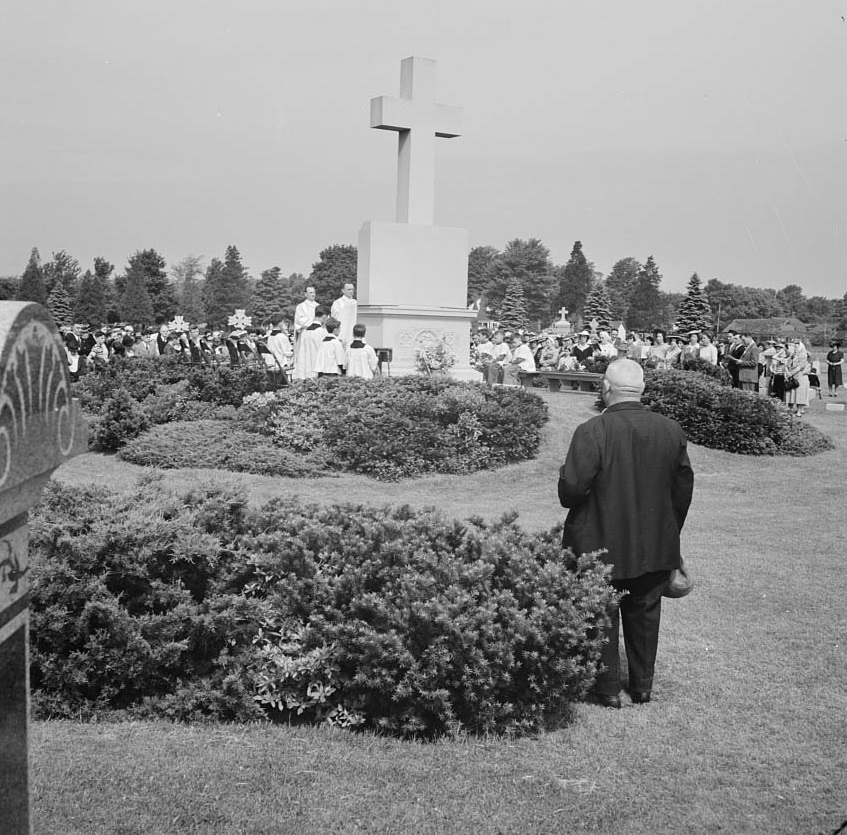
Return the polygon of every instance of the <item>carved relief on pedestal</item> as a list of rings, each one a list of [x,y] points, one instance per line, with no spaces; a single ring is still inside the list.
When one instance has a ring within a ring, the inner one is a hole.
[[[448,345],[452,346],[455,341],[455,336],[453,332],[440,329],[424,328],[422,329],[408,329],[400,332],[399,337],[401,347],[417,349],[420,348],[430,347],[441,341]]]

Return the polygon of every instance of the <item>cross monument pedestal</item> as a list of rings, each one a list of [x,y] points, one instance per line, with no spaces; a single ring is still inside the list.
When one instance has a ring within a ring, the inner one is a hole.
[[[443,339],[457,356],[451,373],[459,378],[479,380],[479,374],[470,367],[470,325],[478,316],[466,306],[469,232],[462,228],[434,227],[435,138],[453,138],[460,134],[461,109],[436,102],[436,61],[414,56],[401,61],[400,97],[380,96],[371,100],[371,127],[399,132],[396,222],[367,221],[358,236],[357,294],[359,302],[359,321],[366,325],[369,345],[393,348],[392,372],[400,375],[416,372],[415,350]]]
[[[87,426],[71,396],[67,357],[49,314],[38,304],[3,301],[0,305],[0,832],[4,835],[27,835],[30,831],[28,753],[29,681],[28,676],[29,616],[28,510],[37,502],[55,467],[87,448]]]

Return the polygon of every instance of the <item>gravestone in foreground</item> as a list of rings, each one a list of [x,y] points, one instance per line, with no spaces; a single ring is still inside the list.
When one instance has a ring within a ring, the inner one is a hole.
[[[466,306],[469,235],[465,229],[434,226],[435,137],[453,138],[460,133],[461,109],[436,102],[436,62],[430,59],[411,56],[401,62],[400,97],[381,96],[371,100],[371,127],[399,132],[396,222],[367,221],[362,227],[358,240],[357,294],[359,302],[359,321],[368,326],[367,340],[373,346],[393,348],[392,373],[403,374],[415,372],[415,350],[442,339],[456,354],[453,376],[478,380],[480,376],[469,367],[470,324],[478,316]]]
[[[28,510],[35,504],[55,467],[87,448],[87,427],[71,397],[66,355],[49,315],[40,305],[20,302],[0,302],[0,834],[21,835],[30,831],[28,785],[28,727],[29,705],[28,672],[28,572]]]

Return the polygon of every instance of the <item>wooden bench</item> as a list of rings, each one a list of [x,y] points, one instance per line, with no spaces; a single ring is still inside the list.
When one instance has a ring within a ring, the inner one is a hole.
[[[575,391],[579,393],[595,393],[597,385],[603,378],[603,374],[591,372],[567,371],[538,371],[534,372],[520,371],[518,375],[521,385],[526,388],[532,388],[534,379],[541,379],[546,381],[550,391]],[[562,383],[592,384],[590,389],[584,390],[580,384],[575,390],[567,385],[562,389]]]

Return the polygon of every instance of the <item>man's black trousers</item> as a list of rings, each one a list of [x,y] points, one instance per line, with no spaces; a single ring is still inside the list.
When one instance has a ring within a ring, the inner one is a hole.
[[[598,677],[595,686],[595,692],[601,695],[618,695],[621,690],[619,644],[619,632],[622,624],[628,666],[630,691],[645,692],[652,690],[660,622],[662,593],[666,586],[670,571],[659,571],[645,574],[637,578],[612,581],[612,586],[618,591],[629,591],[610,614],[611,622],[607,635],[608,640],[603,647],[601,659],[605,669]]]

